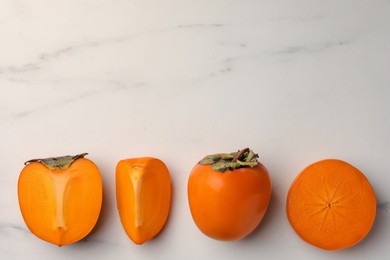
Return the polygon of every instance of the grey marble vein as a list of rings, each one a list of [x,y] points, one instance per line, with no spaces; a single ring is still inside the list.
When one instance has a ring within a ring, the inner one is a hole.
[[[39,70],[44,63],[52,60],[57,59],[63,56],[72,54],[89,49],[96,48],[108,45],[121,43],[136,39],[147,35],[163,33],[180,30],[200,29],[217,28],[221,28],[226,26],[226,24],[212,23],[213,24],[202,23],[197,24],[184,24],[161,29],[149,30],[142,32],[134,33],[123,36],[113,37],[111,38],[94,40],[82,42],[68,46],[56,50],[39,54],[35,60],[30,61],[26,64],[18,65],[6,66],[0,67],[0,74],[17,74]]]
[[[148,86],[147,84],[140,82],[134,82],[130,83],[112,80],[98,81],[102,84],[106,86],[99,89],[94,88],[94,89],[87,90],[77,94],[71,97],[65,98],[51,102],[46,103],[40,106],[26,110],[18,112],[12,114],[11,118],[15,118],[19,119],[24,118],[33,114],[44,111],[50,110],[67,105],[75,102],[79,102],[81,100],[95,97],[104,94],[111,93],[115,93],[118,91],[123,91],[136,88],[134,89],[144,88]]]
[[[22,65],[16,66],[0,67],[0,75],[3,74],[18,74],[28,72],[40,70],[39,63],[35,62],[36,63],[27,63]]]
[[[299,45],[294,45],[280,48],[276,49],[263,50],[257,53],[248,54],[240,55],[233,56],[226,58],[219,62],[220,66],[218,70],[211,72],[206,75],[198,77],[196,80],[200,81],[209,79],[227,73],[234,71],[234,67],[237,62],[245,60],[271,59],[284,62],[292,59],[302,57],[299,55],[312,55],[320,53],[349,44],[354,41],[344,39],[337,41],[331,41],[324,43],[317,44]],[[247,44],[239,44],[244,47]]]
[[[271,50],[262,50],[262,52],[245,55],[239,56],[235,56],[224,59],[221,63],[230,63],[234,62],[238,60],[249,59],[253,59],[258,58],[262,56],[275,56],[273,57],[282,56],[289,56],[297,54],[313,54],[325,51],[345,45],[346,45],[352,42],[351,40],[341,40],[337,41],[331,41],[324,43],[319,44],[301,45],[294,45]]]

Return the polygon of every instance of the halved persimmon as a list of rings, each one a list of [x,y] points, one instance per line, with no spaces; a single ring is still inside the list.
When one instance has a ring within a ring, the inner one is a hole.
[[[141,158],[122,160],[118,163],[116,170],[116,192],[117,204],[122,224],[127,234],[132,241],[137,244],[142,244],[148,241],[157,235],[163,227],[168,217],[170,207],[171,195],[171,185],[170,176],[167,166],[160,160],[155,158],[148,157]]]
[[[257,159],[257,155],[247,148],[235,153],[210,155],[201,160],[192,170],[188,182],[188,199],[191,212],[194,221],[198,228],[206,235],[214,239],[228,241],[232,241],[241,239],[250,234],[260,223],[267,209],[271,194],[271,182],[267,170]]]
[[[85,237],[94,227],[98,219],[102,202],[102,180],[97,166],[90,160],[83,158],[86,154],[79,154],[81,155],[41,159],[36,159],[28,161],[20,174],[18,182],[18,194],[20,209],[25,222],[31,232],[41,239],[54,244],[61,246],[76,242]]]
[[[306,168],[296,177],[291,186],[288,193],[286,208],[288,220],[295,231],[303,240],[317,247],[328,250],[334,250],[346,248],[355,245],[365,237],[373,225],[376,213],[376,197],[373,189],[365,176],[357,169],[351,165],[343,161],[334,159],[327,159],[312,164]]]

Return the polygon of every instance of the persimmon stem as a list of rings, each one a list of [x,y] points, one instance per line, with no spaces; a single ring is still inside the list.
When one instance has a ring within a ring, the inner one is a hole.
[[[232,162],[235,162],[240,158],[246,153],[249,152],[250,149],[248,148],[244,148],[246,149],[242,149],[242,150],[237,152],[234,157],[233,156]]]
[[[89,153],[83,153],[73,156],[68,155],[66,156],[54,157],[39,159],[33,159],[25,162],[24,164],[26,165],[33,162],[38,162],[43,164],[48,168],[52,170],[61,169],[65,169],[69,167],[74,161],[80,158],[84,158]]]
[[[198,163],[204,165],[211,165],[211,169],[221,172],[225,172],[226,169],[233,170],[237,168],[250,167],[254,167],[259,164],[257,160],[258,155],[248,148],[245,148],[236,152],[228,154],[215,154],[209,155],[204,158]]]

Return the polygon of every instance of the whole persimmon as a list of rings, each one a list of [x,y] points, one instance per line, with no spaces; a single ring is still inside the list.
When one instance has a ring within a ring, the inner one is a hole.
[[[271,192],[271,183],[267,169],[257,160],[258,156],[248,148],[237,152],[226,154],[227,153],[209,155],[204,158],[193,168],[188,181],[188,197],[190,209],[193,219],[198,228],[206,235],[217,240],[232,241],[241,239],[248,235],[258,226],[266,212],[270,200]]]
[[[102,179],[99,171],[97,167],[92,161],[85,158],[86,153],[74,156],[67,156],[39,159],[34,159],[27,162],[19,177],[18,184],[18,196],[20,209],[24,220],[31,232],[41,239],[59,246],[67,245],[78,241],[88,235],[94,227],[99,217],[102,201]]]

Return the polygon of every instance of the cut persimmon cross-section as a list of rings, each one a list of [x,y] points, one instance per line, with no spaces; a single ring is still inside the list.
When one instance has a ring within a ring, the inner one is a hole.
[[[103,193],[102,180],[100,173],[96,165],[91,161],[85,158],[86,153],[73,156],[67,156],[39,159],[34,159],[27,162],[19,177],[18,184],[18,194],[20,209],[24,220],[31,232],[41,239],[59,246],[64,246],[79,241],[89,234],[97,222],[100,213]]]
[[[360,241],[367,235],[373,224],[376,213],[376,199],[374,191],[365,176],[357,169],[348,163],[334,159],[328,159],[314,163],[303,170],[296,178],[292,184],[288,193],[286,209],[288,218],[291,225],[298,235],[307,242],[322,249],[331,250],[343,249],[354,245]]]
[[[118,163],[116,170],[116,186],[117,204],[122,224],[127,234],[134,243],[141,244],[148,241],[158,234],[163,227],[167,219],[169,213],[171,196],[171,184],[169,171],[163,162],[155,158],[148,157],[141,158],[122,160]]]

